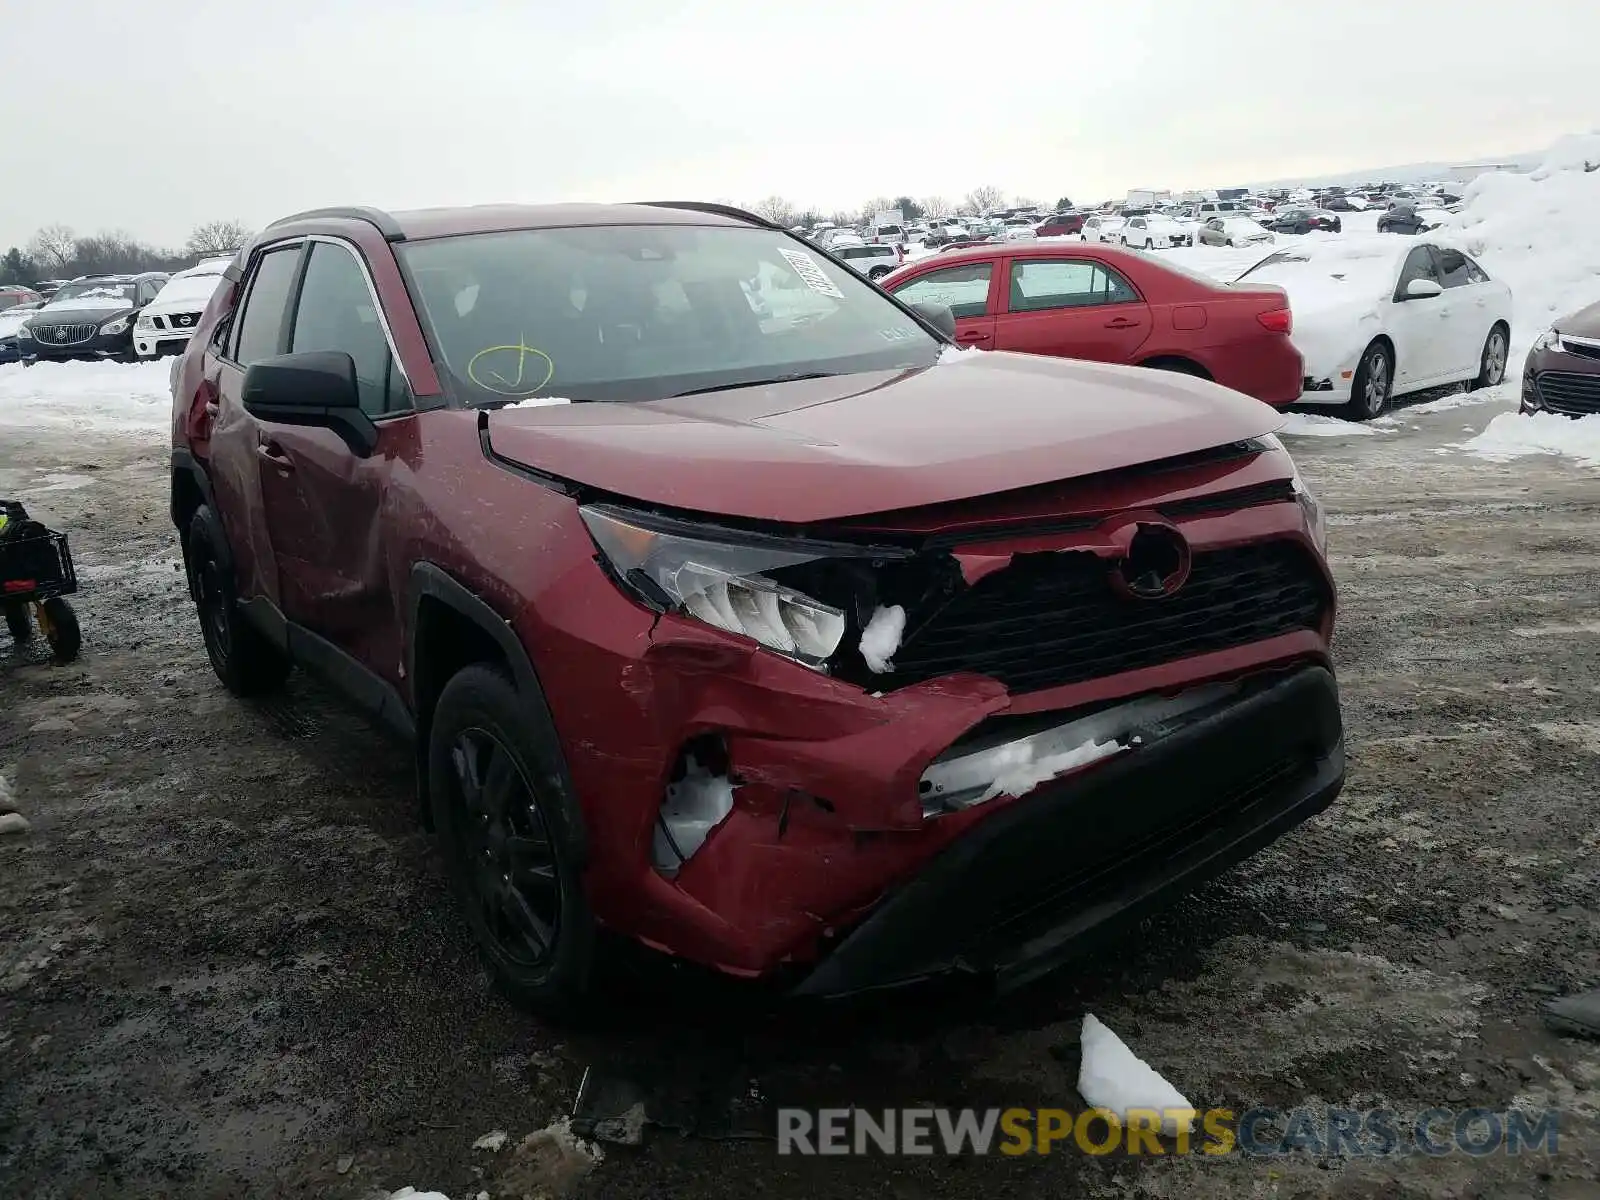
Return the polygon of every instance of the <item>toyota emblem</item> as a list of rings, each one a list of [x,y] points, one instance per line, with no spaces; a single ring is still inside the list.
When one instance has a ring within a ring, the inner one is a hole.
[[[1177,529],[1165,524],[1140,523],[1136,527],[1125,554],[1116,564],[1116,578],[1127,593],[1138,599],[1151,600],[1167,598],[1178,592],[1187,581],[1192,563],[1191,553],[1187,541]]]

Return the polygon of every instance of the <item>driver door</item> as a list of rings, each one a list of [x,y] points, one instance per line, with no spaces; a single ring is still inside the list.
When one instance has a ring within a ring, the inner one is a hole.
[[[1418,279],[1431,280],[1443,287],[1432,248],[1424,243],[1411,248],[1401,269],[1394,294],[1392,318],[1396,351],[1394,394],[1428,386],[1449,373],[1454,326],[1447,291],[1438,296],[1404,299],[1410,281]]]

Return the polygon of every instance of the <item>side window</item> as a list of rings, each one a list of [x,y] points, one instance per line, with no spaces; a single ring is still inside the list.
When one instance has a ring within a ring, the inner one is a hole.
[[[411,409],[412,402],[393,358],[362,270],[351,253],[340,246],[316,241],[312,246],[295,316],[290,345],[291,352],[334,350],[349,353],[355,364],[361,408],[372,417]]]
[[[1475,260],[1463,255],[1467,268],[1469,280],[1475,284],[1489,282],[1489,276]]]
[[[267,252],[261,259],[252,277],[240,317],[235,322],[237,330],[233,356],[243,367],[281,352],[285,312],[301,247],[296,245]]]
[[[963,264],[925,274],[897,289],[895,294],[906,303],[939,303],[947,305],[957,318],[984,316],[987,310],[987,301],[993,268],[992,262]]]
[[[1010,311],[1014,313],[1131,302],[1139,298],[1127,280],[1100,264],[1084,260],[1062,259],[1055,260],[1013,261],[1011,274]]]
[[[1457,250],[1441,247],[1438,251],[1438,265],[1443,284],[1446,288],[1459,287],[1473,282],[1467,257]]]
[[[1442,283],[1437,274],[1431,249],[1424,244],[1412,248],[1408,254],[1401,272],[1397,288],[1397,294],[1403,294],[1410,282],[1417,279],[1429,279]]]
[[[144,281],[138,285],[135,303],[141,307],[153,301],[161,287],[161,283],[157,281]]]

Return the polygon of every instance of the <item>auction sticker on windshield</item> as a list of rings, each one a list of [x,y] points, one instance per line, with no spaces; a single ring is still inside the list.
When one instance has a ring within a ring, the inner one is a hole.
[[[843,299],[843,294],[821,269],[818,263],[805,252],[781,247],[779,252],[812,291],[832,298]]]

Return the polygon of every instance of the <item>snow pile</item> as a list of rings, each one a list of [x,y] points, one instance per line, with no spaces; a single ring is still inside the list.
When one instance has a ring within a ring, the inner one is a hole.
[[[533,408],[551,406],[568,405],[572,403],[570,398],[554,396],[532,396],[523,398],[502,406],[504,409]]]
[[[154,362],[131,364],[104,361],[86,362],[42,363],[28,369],[18,364],[0,366],[0,428],[62,428],[88,431],[111,430],[119,433],[167,430],[171,419],[171,398],[168,363]]]
[[[1326,415],[1303,413],[1284,413],[1284,423],[1276,432],[1282,436],[1325,437],[1352,435],[1364,436],[1380,432],[1370,424],[1350,421]]]
[[[1560,455],[1575,459],[1583,466],[1600,467],[1600,415],[1588,416],[1577,420],[1548,413],[1527,415],[1504,413],[1494,417],[1481,433],[1458,447],[1465,452],[1490,461],[1501,462],[1532,455]]]
[[[1537,335],[1559,318],[1600,299],[1600,170],[1586,170],[1586,165],[1600,164],[1600,133],[1565,138],[1552,147],[1541,167],[1529,173],[1490,172],[1481,175],[1464,189],[1462,211],[1453,215],[1434,235],[1457,244],[1481,261],[1487,271],[1508,283],[1513,293],[1512,361],[1508,365],[1508,376],[1519,376],[1525,352]]]
[[[878,606],[862,633],[859,645],[860,652],[870,670],[876,673],[886,673],[893,670],[892,656],[898,651],[906,620],[906,613],[902,606],[897,605],[888,607]]]
[[[1128,1048],[1118,1036],[1091,1014],[1084,1014],[1080,1039],[1082,1055],[1077,1089],[1088,1105],[1117,1113],[1126,1126],[1128,1110],[1146,1109],[1162,1113],[1162,1133],[1173,1138],[1182,1130],[1191,1131],[1194,1123],[1194,1106],[1172,1085]],[[1184,1110],[1189,1114],[1186,1119],[1171,1110]]]

